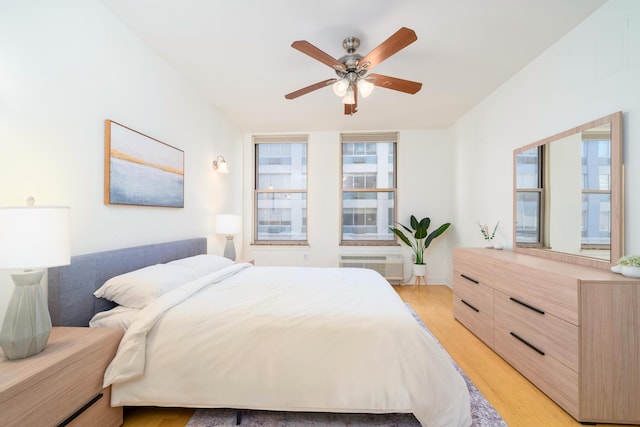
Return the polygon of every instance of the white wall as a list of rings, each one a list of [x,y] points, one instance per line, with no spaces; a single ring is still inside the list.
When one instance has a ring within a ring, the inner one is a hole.
[[[241,213],[241,199],[233,196],[241,192],[242,135],[232,127],[179,75],[134,35],[99,2],[92,0],[9,0],[0,2],[0,206],[24,205],[27,196],[33,195],[39,205],[66,205],[71,207],[72,254],[199,236],[209,236],[209,251],[223,253],[224,237],[214,235],[214,217],[217,212]],[[107,206],[103,204],[104,119],[114,120],[185,151],[185,209],[142,207]],[[13,287],[7,271],[0,271],[0,323]],[[213,174],[211,162],[217,154],[225,155],[231,171],[229,175]]]
[[[405,280],[409,280],[411,275],[411,251],[406,247],[340,247],[340,158],[341,154],[340,132],[311,132],[308,139],[308,189],[307,204],[309,246],[267,246],[251,245],[253,209],[253,186],[249,184],[244,186],[244,256],[262,265],[337,266],[341,253],[381,253],[402,252],[405,260]],[[407,224],[411,213],[419,217],[429,216],[432,220],[431,231],[443,223],[452,222],[453,212],[452,175],[453,167],[453,154],[450,132],[441,130],[402,130],[398,138],[398,186],[397,197],[398,208],[397,217],[399,222]],[[451,270],[450,241],[457,231],[455,222],[446,234],[433,241],[425,254],[427,265],[427,281],[433,284],[448,284]],[[251,135],[246,135],[244,143],[244,182],[253,183],[253,152]]]
[[[512,248],[512,185],[513,181],[512,152],[517,148],[617,111],[623,111],[623,146],[625,167],[625,254],[640,254],[640,204],[640,77],[640,0],[611,0],[459,120],[452,129],[455,146],[455,210],[454,221],[458,229],[455,246],[478,246],[483,242],[475,220],[494,222],[501,219],[499,234],[508,246]]]
[[[549,198],[544,202],[548,222],[543,229],[548,233],[547,242],[554,251],[576,254],[581,254],[582,229],[582,134],[578,133],[549,144],[545,151],[544,157],[547,164],[544,169],[549,176],[545,190],[545,195]],[[551,205],[554,209],[548,209]]]

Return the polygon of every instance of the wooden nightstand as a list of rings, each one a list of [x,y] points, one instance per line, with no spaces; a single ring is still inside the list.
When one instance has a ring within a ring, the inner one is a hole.
[[[123,422],[122,407],[112,408],[110,404],[110,387],[106,389],[102,387],[104,371],[114,356],[123,333],[121,329],[53,327],[47,346],[43,352],[30,358],[9,361],[0,350],[0,425],[5,427],[10,426],[57,426],[61,425],[76,426],[120,426]]]

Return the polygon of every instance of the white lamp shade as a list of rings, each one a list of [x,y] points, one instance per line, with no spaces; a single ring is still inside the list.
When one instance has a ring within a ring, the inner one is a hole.
[[[332,86],[335,95],[336,95],[340,97],[343,97],[346,93],[349,86],[349,82],[348,80],[343,78],[344,79],[337,80]]]
[[[358,80],[357,85],[359,93],[363,98],[365,98],[369,96],[373,90],[374,86],[374,84],[368,81],[363,78],[363,79]]]
[[[350,87],[349,87],[345,95],[342,99],[342,103],[350,105],[351,104],[355,104],[355,97],[353,89]]]
[[[70,264],[70,230],[69,207],[8,207],[0,209],[0,268],[13,269],[23,269],[47,267],[66,265]]]
[[[228,174],[229,172],[227,164],[225,160],[223,159],[218,162],[218,171],[219,173]]]
[[[216,233],[219,234],[230,235],[239,234],[242,230],[242,219],[240,215],[218,214],[216,217]]]

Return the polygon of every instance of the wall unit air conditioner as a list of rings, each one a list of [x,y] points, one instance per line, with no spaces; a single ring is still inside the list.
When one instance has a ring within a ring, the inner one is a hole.
[[[363,254],[359,255],[353,254],[346,254],[340,256],[339,266],[344,267],[367,268],[372,269],[380,273],[387,281],[392,282],[403,283],[403,259],[401,255],[389,254]]]

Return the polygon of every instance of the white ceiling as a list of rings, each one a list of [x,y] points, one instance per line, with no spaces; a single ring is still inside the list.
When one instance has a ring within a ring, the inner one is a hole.
[[[290,132],[446,128],[596,10],[605,0],[369,0],[356,2],[329,0],[225,0],[101,0],[119,19],[184,76],[224,115],[243,132]],[[422,89],[414,95],[377,87],[369,98],[359,100],[359,112],[353,116],[345,116],[340,99],[327,87],[293,100],[286,100],[283,95],[306,86],[336,76],[332,69],[290,47],[292,41],[305,40],[337,59],[345,53],[341,45],[344,37],[357,36],[362,42],[357,52],[364,56],[402,26],[415,30],[418,40],[374,68],[373,72],[423,83]]]

